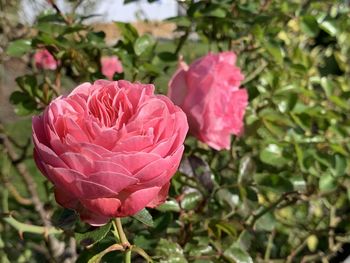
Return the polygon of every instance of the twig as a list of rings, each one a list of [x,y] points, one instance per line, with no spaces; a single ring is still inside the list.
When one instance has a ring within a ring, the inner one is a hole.
[[[76,1],[76,2],[73,7],[72,10],[72,12],[70,12],[74,15],[76,11],[76,10],[84,0],[80,0]]]
[[[11,194],[19,204],[28,206],[33,204],[32,200],[24,197],[20,194],[17,190],[9,181],[5,180],[4,179],[4,184],[7,189],[8,189]]]
[[[285,201],[290,202],[294,202],[294,198],[295,200],[298,195],[299,197],[299,192],[297,191],[293,191],[291,192],[287,192],[281,195],[279,199],[274,202],[269,206],[263,208],[261,211],[254,215],[250,216],[246,221],[249,221],[245,224],[248,225],[250,227],[254,227],[254,225],[258,219],[267,213],[275,208],[280,204]]]
[[[56,0],[48,0],[48,3],[54,8],[58,15],[60,15],[69,26],[71,23],[71,22],[62,12],[57,5],[55,1]]]
[[[59,67],[61,66],[57,67],[55,78],[55,89],[56,87],[55,91],[56,91],[58,95],[56,96],[59,96],[61,92],[61,67]]]
[[[245,78],[245,79],[242,83],[242,85],[244,85],[248,83],[254,79],[266,68],[268,64],[267,62],[263,60],[261,65],[257,68]]]
[[[269,236],[268,241],[268,242],[265,253],[264,258],[265,261],[268,262],[269,262],[272,248],[273,248],[273,240],[275,236],[276,232],[276,231],[274,228]]]
[[[290,254],[287,258],[286,263],[290,263],[294,261],[293,260],[298,253],[302,251],[307,244],[307,237],[290,253]]]

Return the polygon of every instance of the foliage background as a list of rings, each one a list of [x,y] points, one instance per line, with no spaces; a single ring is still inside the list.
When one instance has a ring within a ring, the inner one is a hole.
[[[115,22],[122,38],[113,46],[106,45],[104,32],[96,32],[84,21],[90,16],[76,16],[75,10],[81,1],[71,1],[71,12],[63,14],[53,1],[49,1],[52,8],[39,16],[33,26],[19,34],[18,21],[12,19],[18,2],[1,0],[1,47],[4,51],[0,57],[3,63],[12,56],[28,60],[29,74],[17,78],[18,90],[11,95],[10,100],[17,115],[37,115],[54,97],[66,92],[78,83],[102,78],[99,61],[102,54],[114,54],[121,58],[125,72],[114,77],[155,84],[159,93],[166,93],[167,83],[175,69],[180,54],[188,63],[210,51],[234,50],[238,55],[238,64],[246,76],[244,83],[249,92],[249,107],[246,114],[244,136],[233,138],[231,151],[214,151],[190,137],[186,140],[186,152],[179,171],[174,177],[168,201],[158,208],[132,218],[123,219],[125,230],[130,241],[143,249],[157,262],[339,262],[348,256],[350,237],[350,172],[349,168],[350,100],[350,4],[346,0],[332,1],[271,1],[217,0],[199,1],[187,0],[178,2],[187,15],[172,18],[167,21],[176,24],[173,41],[157,40],[150,34],[139,35],[131,24]],[[72,211],[64,210],[55,203],[51,187],[35,167],[32,159],[30,117],[11,122],[1,119],[0,170],[1,188],[0,255],[2,262],[97,262],[94,256],[115,243],[109,225],[96,229],[79,222]],[[37,71],[29,60],[35,49],[46,47],[62,63],[55,72]],[[111,252],[103,256],[103,262],[118,262],[122,260],[121,253]],[[141,257],[134,253],[134,262],[142,262]]]

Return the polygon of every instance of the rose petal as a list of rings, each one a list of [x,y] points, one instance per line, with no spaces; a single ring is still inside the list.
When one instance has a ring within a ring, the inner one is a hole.
[[[142,189],[141,190],[134,192],[127,197],[123,202],[117,214],[117,216],[129,216],[135,214],[145,207],[150,203],[156,198],[157,198],[157,194],[160,190],[162,188],[158,187],[154,187],[150,188]]]
[[[121,204],[120,200],[119,200],[115,198],[97,198],[95,199],[83,200],[82,203],[86,208],[90,210],[95,212],[97,214],[102,215],[106,217],[116,217],[118,214],[118,209],[120,208]]]

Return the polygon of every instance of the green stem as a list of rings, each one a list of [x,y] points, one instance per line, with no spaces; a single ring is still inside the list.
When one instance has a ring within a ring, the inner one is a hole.
[[[115,224],[117,232],[121,245],[124,249],[125,254],[124,257],[124,262],[127,263],[131,263],[131,249],[132,247],[129,242],[124,232],[120,218],[116,218],[115,220]]]
[[[123,229],[122,225],[121,220],[120,218],[116,218],[115,220],[118,233],[120,240],[122,245],[126,248],[130,247],[130,244],[123,230]]]
[[[124,262],[127,263],[131,263],[131,249],[127,249],[125,253]]]
[[[8,201],[8,189],[6,188],[4,188],[2,195],[2,205],[4,213],[8,213],[9,212]]]
[[[141,248],[134,245],[133,245],[131,250],[133,251],[131,252],[135,252],[144,258],[148,263],[153,262],[150,256]]]
[[[121,241],[120,242],[120,237],[118,231],[115,220],[112,220],[113,229],[112,232],[114,236],[115,237],[117,242],[120,243]]]
[[[21,233],[27,232],[35,234],[41,234],[45,235],[54,234],[58,234],[62,233],[62,231],[58,229],[52,227],[46,228],[48,227],[44,227],[33,225],[22,223],[18,221],[11,216],[8,216],[1,219],[16,229]]]

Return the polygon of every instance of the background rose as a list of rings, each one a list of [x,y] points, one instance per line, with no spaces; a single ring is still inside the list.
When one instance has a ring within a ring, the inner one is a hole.
[[[219,150],[225,148],[230,149],[230,134],[239,134],[243,128],[243,118],[248,101],[248,95],[246,89],[239,89],[240,83],[244,78],[239,68],[235,66],[236,56],[233,52],[223,52],[218,54],[209,54],[197,60],[188,67],[185,62],[180,62],[180,67],[169,82],[169,88],[168,95],[173,101],[173,102],[181,107],[187,115],[190,127],[190,132],[200,140],[206,143],[213,148]]]
[[[56,201],[64,207],[77,210],[83,220],[94,225],[104,224],[112,217],[122,217],[132,215],[145,207],[153,207],[163,202],[167,196],[170,179],[177,169],[184,149],[183,144],[188,128],[185,114],[166,97],[159,95],[154,95],[154,86],[120,81],[113,82],[100,80],[93,84],[87,83],[80,85],[69,96],[56,98],[46,109],[42,115],[33,118],[33,125],[34,155],[37,165],[42,172],[55,186]]]
[[[34,61],[35,65],[38,69],[55,70],[56,70],[58,63],[49,51],[45,49],[41,49],[43,50],[38,50],[34,55]]]
[[[117,56],[111,56],[109,57],[102,57],[101,60],[101,67],[102,74],[108,78],[109,80],[113,80],[113,77],[115,73],[122,73],[123,71],[122,63],[120,61]]]

